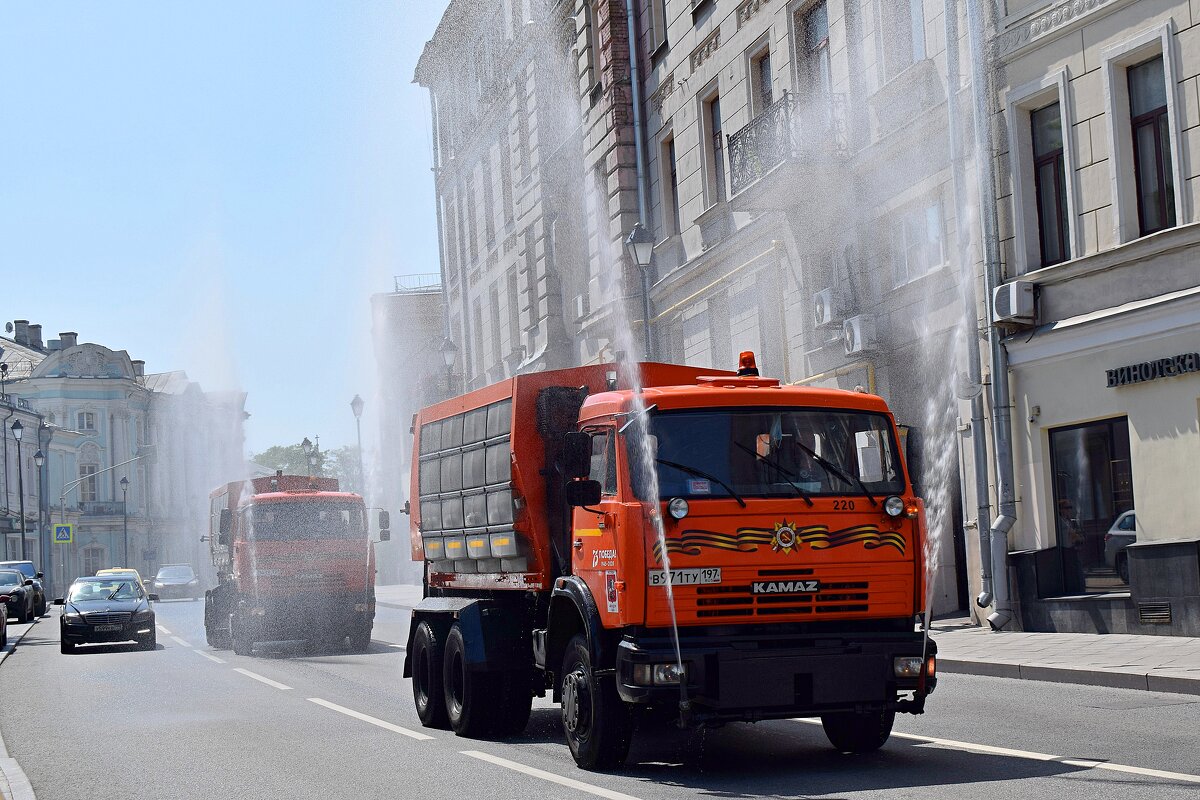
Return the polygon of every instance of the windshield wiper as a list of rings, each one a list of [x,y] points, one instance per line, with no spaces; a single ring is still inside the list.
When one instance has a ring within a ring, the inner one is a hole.
[[[659,458],[654,459],[660,464],[670,467],[695,476],[713,481],[717,483],[728,492],[730,496],[738,502],[742,508],[746,508],[747,504],[730,486],[720,479],[693,467]]]
[[[796,475],[782,465],[766,456],[760,454],[739,442],[733,444],[754,458],[762,460],[767,464],[781,473],[787,482],[806,503],[810,507],[815,506],[809,495],[800,488],[791,478]]]
[[[879,504],[859,477],[855,475],[848,477],[846,473],[805,445],[797,440],[796,444],[806,453],[811,456],[814,460],[828,471],[832,473],[847,483],[857,485],[875,507]]]

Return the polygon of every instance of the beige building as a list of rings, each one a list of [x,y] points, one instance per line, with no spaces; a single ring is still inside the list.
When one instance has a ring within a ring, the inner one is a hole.
[[[996,40],[1000,215],[1006,283],[998,312],[1007,321],[1019,512],[1011,543],[1024,623],[1029,628],[1200,635],[1200,527],[1187,502],[1198,487],[1194,466],[1200,459],[1200,295],[1198,192],[1200,188],[1200,27],[1193,24],[1198,4],[1165,0],[1052,2],[1008,1]]]

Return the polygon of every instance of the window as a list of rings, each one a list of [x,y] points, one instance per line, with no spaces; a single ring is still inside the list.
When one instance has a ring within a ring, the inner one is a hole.
[[[598,481],[601,485],[602,495],[615,495],[617,491],[617,484],[615,446],[614,437],[608,432],[594,434],[592,438],[592,449],[589,473],[590,479]]]
[[[96,418],[94,412],[78,412],[77,417],[77,430],[84,431],[96,431]]]
[[[600,40],[596,16],[596,10],[592,0],[586,0],[584,7],[584,20],[586,40],[585,54],[586,58],[586,69],[585,82],[590,91],[600,82]]]
[[[104,548],[96,546],[82,548],[81,552],[82,572],[85,575],[93,575],[99,570],[105,567],[105,552]]]
[[[1030,113],[1030,124],[1032,143],[1035,193],[1042,267],[1066,261],[1071,257],[1067,229],[1068,212],[1066,198],[1066,185],[1060,104],[1056,102]]]
[[[468,226],[467,233],[472,269],[476,268],[479,254],[478,241],[478,223],[476,197],[474,177],[474,169],[468,175],[465,189],[466,193],[467,209],[466,213]]]
[[[80,499],[84,502],[95,502],[98,498],[98,480],[96,476],[99,469],[97,465],[85,465],[79,465],[80,491]]]
[[[923,0],[877,0],[877,46],[883,69],[884,80],[890,80],[909,66],[925,58],[925,44]]]
[[[484,227],[487,245],[489,249],[495,244],[495,205],[494,201],[495,187],[493,176],[491,155],[490,151],[484,154],[482,162],[482,182],[484,206]]]
[[[899,286],[931,271],[944,263],[940,204],[936,202],[916,206],[902,212],[894,232],[892,260],[895,285]]]
[[[660,160],[663,212],[663,227],[667,235],[673,235],[681,233],[680,209],[679,205],[677,164],[674,138],[671,136],[664,140],[661,146]]]
[[[797,40],[801,42],[801,50],[797,63],[797,84],[803,96],[819,95],[824,96],[829,94],[831,85],[831,70],[829,40],[828,13],[825,2],[821,2],[805,10],[795,14],[794,21]]]
[[[511,140],[506,126],[501,136],[500,157],[500,183],[502,195],[502,205],[503,221],[506,228],[513,224],[515,214],[512,184],[513,180],[510,150]]]
[[[509,329],[510,352],[517,352],[522,345],[521,338],[518,278],[515,267],[507,276],[508,325]]]
[[[666,29],[667,25],[666,6],[666,0],[649,0],[646,7],[649,13],[649,51],[653,53],[660,46],[666,42]]]
[[[1132,473],[1127,418],[1123,417],[1050,430],[1050,450],[1053,479],[1053,505],[1055,542],[1062,556],[1064,593],[1103,592],[1121,584],[1117,553],[1106,549],[1105,534],[1122,513],[1134,508]]]
[[[525,19],[524,10],[524,0],[510,0],[511,6],[511,22],[513,38],[517,38],[524,26]]]
[[[750,77],[751,83],[750,92],[752,117],[760,114],[773,103],[772,74],[772,66],[770,50],[764,47],[750,58]]]
[[[703,102],[703,116],[702,120],[705,141],[704,145],[706,174],[706,200],[709,207],[725,200],[726,194],[726,182],[724,146],[720,101],[719,95],[714,94]]]
[[[498,281],[492,284],[489,291],[489,298],[490,346],[492,365],[496,366],[502,364],[502,356],[501,349],[502,345],[499,294],[500,290]]]
[[[1146,235],[1176,225],[1168,108],[1163,59],[1161,55],[1131,67],[1127,71],[1137,204],[1140,235]]]

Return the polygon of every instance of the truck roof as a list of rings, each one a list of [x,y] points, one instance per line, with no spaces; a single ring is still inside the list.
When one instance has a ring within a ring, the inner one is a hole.
[[[703,376],[691,385],[649,387],[643,390],[644,406],[656,405],[663,410],[736,406],[790,406],[852,409],[882,413],[889,412],[883,398],[862,392],[801,386],[779,385],[776,380],[719,376]],[[627,389],[590,395],[584,402],[580,419],[593,419],[631,411],[632,394]]]
[[[256,504],[269,503],[331,501],[362,502],[362,496],[356,493],[344,492],[309,490],[286,491],[261,493],[249,496],[245,499],[245,503],[252,502]]]

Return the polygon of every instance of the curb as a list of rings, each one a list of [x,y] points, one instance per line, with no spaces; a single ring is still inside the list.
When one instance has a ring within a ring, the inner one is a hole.
[[[0,738],[0,796],[6,800],[36,800],[32,786],[16,759],[10,757],[1,736]],[[18,636],[10,636],[8,644],[0,652],[0,665],[4,662],[28,632],[34,628],[36,621],[31,624]]]
[[[1039,681],[1195,695],[1200,695],[1200,679],[1139,672],[1129,672],[995,662],[986,662],[938,657],[938,667],[941,672]]]

